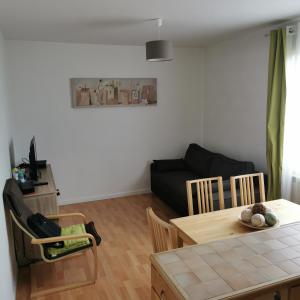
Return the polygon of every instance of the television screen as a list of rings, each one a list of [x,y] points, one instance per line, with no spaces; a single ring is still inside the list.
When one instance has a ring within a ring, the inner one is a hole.
[[[30,178],[33,180],[37,180],[37,162],[36,151],[35,138],[34,136],[31,140],[30,144],[29,159],[29,160]]]

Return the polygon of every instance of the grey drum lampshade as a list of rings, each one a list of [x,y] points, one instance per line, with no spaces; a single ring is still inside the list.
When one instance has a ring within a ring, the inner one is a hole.
[[[171,42],[166,40],[153,40],[155,41],[150,41],[146,42],[146,57],[147,61],[169,61],[173,59],[173,47]]]

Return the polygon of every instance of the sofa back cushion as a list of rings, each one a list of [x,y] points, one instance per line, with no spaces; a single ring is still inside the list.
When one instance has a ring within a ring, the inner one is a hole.
[[[223,181],[227,179],[231,176],[236,176],[238,175],[254,173],[255,172],[255,168],[253,163],[251,162],[246,162],[234,160],[226,157],[220,154],[215,156],[214,156],[211,163],[209,173],[209,177],[223,176]]]
[[[209,173],[212,160],[215,155],[215,154],[203,148],[196,144],[190,144],[186,152],[184,159],[187,166],[190,170],[194,172],[201,177],[209,177]]]

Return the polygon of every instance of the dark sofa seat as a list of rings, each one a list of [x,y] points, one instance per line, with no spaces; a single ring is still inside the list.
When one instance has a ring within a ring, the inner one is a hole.
[[[160,197],[164,201],[176,211],[182,215],[184,215],[186,211],[186,206],[183,199],[186,199],[186,188],[185,181],[198,178],[197,175],[187,170],[188,171],[179,171],[161,172],[163,173],[158,172],[153,176],[151,176],[151,187],[152,191]]]
[[[151,165],[151,191],[155,194],[182,216],[188,215],[186,189],[186,181],[195,179],[219,176],[223,176],[223,183],[225,203],[226,208],[231,207],[231,198],[229,177],[232,176],[243,174],[253,173],[255,169],[253,162],[241,162],[227,157],[221,154],[211,152],[203,148],[196,144],[190,144],[183,159],[155,160]],[[218,202],[217,186],[213,185],[213,198],[215,201],[215,209],[219,209]],[[194,195],[197,191],[192,191]]]

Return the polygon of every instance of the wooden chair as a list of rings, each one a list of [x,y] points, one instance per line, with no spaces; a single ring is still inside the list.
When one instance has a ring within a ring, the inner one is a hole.
[[[153,211],[151,207],[148,207],[146,210],[147,218],[151,237],[153,246],[154,253],[160,252],[167,251],[171,249],[174,249],[179,247],[178,237],[176,228],[172,225],[160,219]]]
[[[92,278],[88,280],[83,281],[46,289],[35,292],[31,292],[31,298],[40,297],[53,293],[58,292],[93,284],[96,282],[98,265],[97,256],[97,244],[94,236],[90,233],[86,233],[74,235],[58,236],[47,238],[39,238],[31,229],[27,224],[27,220],[33,213],[25,204],[23,200],[23,195],[14,179],[8,179],[6,182],[3,193],[5,203],[9,210],[11,218],[16,225],[24,234],[30,238],[31,244],[39,246],[42,260],[47,263],[52,263],[82,254],[91,248],[94,258],[94,268]],[[90,242],[89,244],[72,250],[71,251],[56,255],[53,257],[48,253],[45,244],[69,240],[79,239],[81,238],[88,238]],[[67,214],[60,214],[47,216],[48,219],[58,219],[70,217],[80,217],[86,226],[86,217],[80,213],[69,213]]]
[[[187,194],[188,208],[189,215],[194,215],[193,187],[195,184],[197,194],[198,212],[199,214],[214,211],[213,189],[212,182],[217,182],[218,191],[219,197],[219,208],[223,210],[225,206],[224,204],[223,181],[221,176],[217,177],[213,177],[186,181]]]
[[[237,179],[239,181],[240,199],[240,203],[242,206],[245,205],[250,205],[255,203],[256,201],[255,192],[255,188],[254,179],[258,177],[259,188],[260,202],[265,202],[265,193],[264,180],[263,173],[253,173],[255,174],[250,174],[235,176],[230,177],[231,192],[232,202],[232,206],[235,207],[238,205],[237,200],[237,192],[236,183]]]

